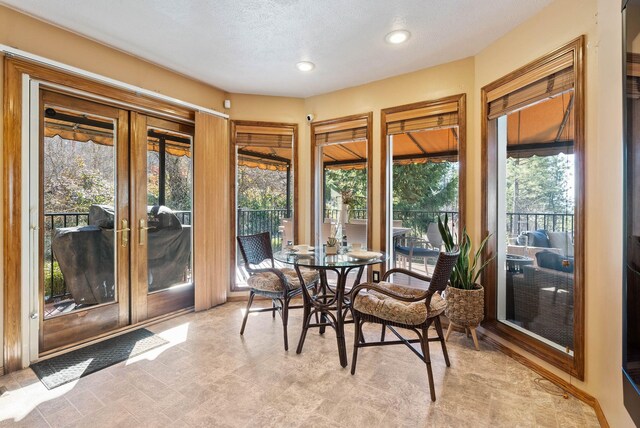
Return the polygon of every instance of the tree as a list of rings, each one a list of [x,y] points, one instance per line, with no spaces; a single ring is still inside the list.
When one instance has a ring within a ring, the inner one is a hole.
[[[415,163],[393,166],[393,202],[394,210],[398,211],[417,210],[434,212],[447,209],[457,211],[458,207],[458,162],[427,162],[425,163]]]
[[[115,175],[113,158],[115,151],[112,146],[102,146],[89,142],[76,142],[55,137],[45,139],[44,162],[44,209],[48,212],[88,212],[90,206],[94,204],[104,204],[113,206],[115,195]]]
[[[238,197],[237,206],[240,208],[261,210],[266,209],[284,209],[286,206],[286,197],[287,171],[280,171],[264,170],[257,168],[253,168],[239,165],[237,169],[237,193]]]
[[[526,158],[508,157],[506,167],[506,196],[507,212],[546,213],[557,213],[574,212],[574,199],[572,182],[573,178],[573,155],[558,154],[549,156],[533,156]]]

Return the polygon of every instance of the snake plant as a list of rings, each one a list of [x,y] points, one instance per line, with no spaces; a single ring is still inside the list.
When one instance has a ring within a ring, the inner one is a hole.
[[[483,250],[487,243],[490,235],[484,238],[476,251],[472,255],[472,243],[465,227],[462,231],[460,240],[452,231],[449,226],[448,216],[445,213],[444,221],[438,216],[438,227],[444,243],[446,251],[453,251],[457,246],[461,252],[451,275],[450,282],[452,287],[460,289],[469,290],[476,288],[477,281],[482,272],[493,259],[493,256],[481,264]]]

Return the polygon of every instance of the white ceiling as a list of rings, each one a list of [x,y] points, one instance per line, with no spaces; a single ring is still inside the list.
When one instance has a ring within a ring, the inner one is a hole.
[[[8,6],[230,92],[305,97],[365,83],[474,55],[547,5],[550,0],[197,0],[0,0]],[[395,29],[408,29],[412,34],[411,40],[401,45],[388,45],[383,36]],[[317,66],[311,73],[301,73],[294,65],[301,60],[313,61]]]

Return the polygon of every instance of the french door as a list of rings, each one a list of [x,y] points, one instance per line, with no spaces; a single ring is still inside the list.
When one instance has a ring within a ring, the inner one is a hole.
[[[38,270],[38,295],[40,311],[38,349],[40,356],[102,336],[131,325],[193,305],[193,287],[191,269],[191,196],[192,180],[191,155],[193,128],[187,125],[161,120],[132,111],[48,90],[41,88],[39,107],[40,136],[38,143],[38,215],[39,219]]]

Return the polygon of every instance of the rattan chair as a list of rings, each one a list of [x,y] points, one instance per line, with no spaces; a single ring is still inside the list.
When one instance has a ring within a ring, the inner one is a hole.
[[[447,304],[440,294],[446,288],[454,266],[459,256],[459,251],[447,253],[439,253],[432,278],[403,269],[392,269],[386,272],[381,283],[377,284],[367,283],[360,284],[353,289],[352,296],[355,331],[353,357],[351,373],[355,375],[358,349],[362,347],[405,344],[426,364],[430,391],[432,402],[436,399],[429,349],[429,341],[440,341],[446,365],[450,365],[440,318]],[[391,274],[404,274],[429,283],[427,291],[386,282]],[[382,332],[380,342],[365,342],[361,328],[365,322],[382,324]],[[418,339],[405,339],[394,327],[411,330],[418,335]],[[399,340],[385,341],[384,335],[387,327]],[[428,338],[428,328],[434,323],[438,337]],[[414,349],[411,343],[420,343],[422,353]]]
[[[269,232],[264,232],[259,234],[244,236],[238,236],[237,239],[246,270],[250,275],[246,282],[250,288],[249,298],[240,333],[243,336],[249,312],[272,312],[275,319],[275,311],[280,313],[282,319],[284,334],[284,348],[288,351],[288,335],[287,330],[289,309],[302,308],[302,306],[290,306],[291,299],[301,294],[302,290],[299,279],[295,270],[288,268],[276,268],[275,266],[271,244],[271,236]],[[317,272],[309,270],[302,270],[301,272],[306,287],[316,292],[319,281],[319,276]],[[272,308],[251,309],[255,295],[263,296],[272,300]],[[270,261],[270,267],[259,267],[266,261]]]

